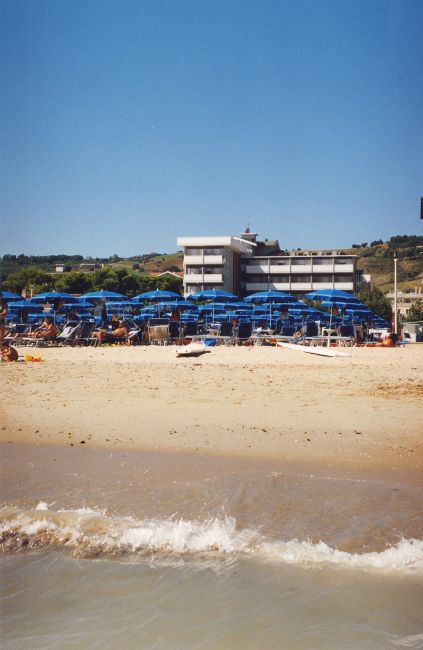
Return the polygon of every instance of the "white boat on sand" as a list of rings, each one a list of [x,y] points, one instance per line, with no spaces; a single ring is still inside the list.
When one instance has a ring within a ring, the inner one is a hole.
[[[201,343],[192,342],[187,345],[182,347],[176,347],[175,351],[177,357],[197,357],[210,352],[205,345]]]
[[[277,345],[282,348],[294,350],[306,353],[329,357],[351,357],[351,353],[337,349],[333,349],[329,347],[317,346],[309,346],[298,344],[289,343],[281,342],[277,342]]]

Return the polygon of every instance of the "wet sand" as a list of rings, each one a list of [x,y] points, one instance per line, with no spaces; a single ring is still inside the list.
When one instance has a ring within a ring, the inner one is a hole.
[[[198,358],[176,358],[174,346],[79,348],[19,349],[20,353],[42,354],[42,363],[0,364],[3,393],[0,409],[0,442],[59,445],[162,452],[184,452],[189,454],[271,460],[317,466],[337,472],[352,471],[355,475],[402,474],[420,481],[423,471],[423,346],[411,345],[403,349],[352,349],[350,358],[329,359],[271,347],[247,348],[213,348],[211,353]]]

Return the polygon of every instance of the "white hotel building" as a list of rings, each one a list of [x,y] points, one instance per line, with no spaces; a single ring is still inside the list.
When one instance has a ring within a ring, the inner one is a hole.
[[[364,280],[362,272],[356,269],[357,256],[331,250],[311,251],[281,251],[278,241],[257,241],[257,233],[251,233],[248,227],[240,237],[230,236],[206,237],[177,237],[178,247],[183,247],[184,257],[184,295],[201,290],[215,288],[231,292],[242,297],[258,291],[275,290],[287,292],[300,297],[313,290],[331,288],[353,292],[360,290]]]

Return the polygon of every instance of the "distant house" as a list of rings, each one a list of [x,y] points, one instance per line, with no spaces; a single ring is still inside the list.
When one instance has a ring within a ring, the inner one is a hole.
[[[57,264],[55,267],[55,272],[58,273],[68,272],[71,271],[71,267],[70,265],[62,264]]]
[[[162,272],[155,274],[155,278],[156,277],[168,276],[176,278],[181,279],[185,276],[184,275],[183,271],[174,272],[172,271],[165,271],[163,272]]]
[[[89,263],[83,262],[85,263],[80,263],[78,267],[80,271],[88,272],[92,272],[99,268],[103,268],[103,264],[95,263]]]
[[[407,291],[397,291],[397,305],[398,313],[402,316],[406,316],[412,305],[419,301],[423,302],[423,287],[416,286],[414,291],[411,290]],[[390,301],[391,306],[394,310],[395,296],[394,292],[390,292],[386,294],[386,298]]]

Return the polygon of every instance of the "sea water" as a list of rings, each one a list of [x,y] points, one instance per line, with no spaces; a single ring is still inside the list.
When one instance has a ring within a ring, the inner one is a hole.
[[[353,472],[337,475],[304,465],[229,460],[193,455],[91,450],[87,448],[32,447],[9,445],[2,448],[1,569],[1,647],[9,649],[46,648],[169,648],[173,649],[362,648],[423,648],[423,552],[422,489],[418,482],[405,479],[359,478]]]

